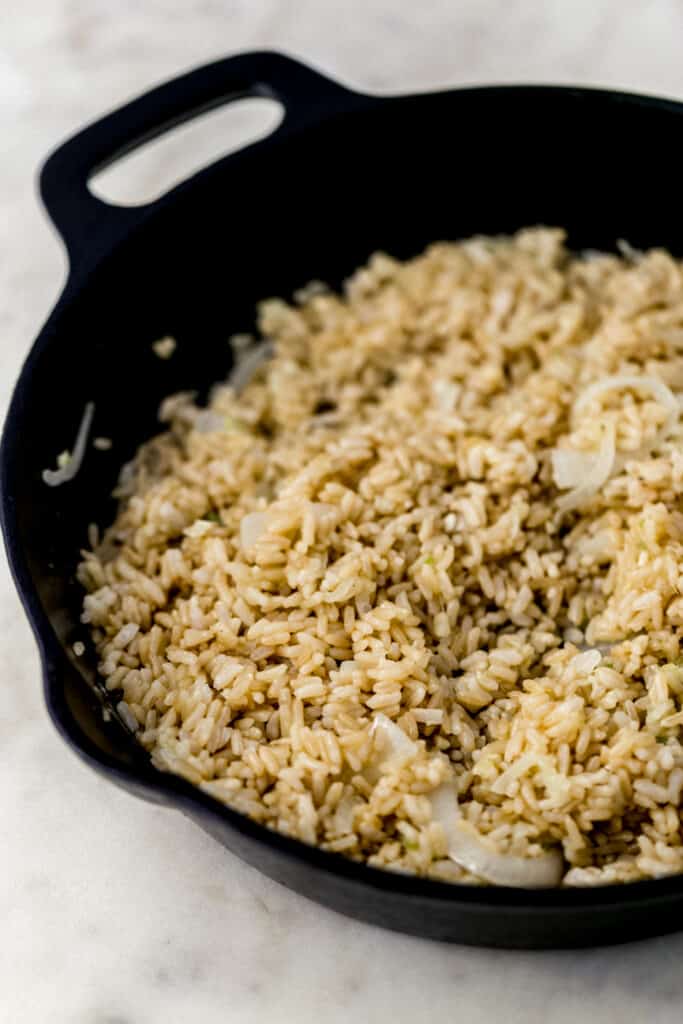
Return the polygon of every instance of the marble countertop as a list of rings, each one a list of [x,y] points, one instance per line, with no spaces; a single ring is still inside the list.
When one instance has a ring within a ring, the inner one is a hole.
[[[239,862],[178,814],[144,805],[88,773],[57,737],[42,706],[36,653],[3,561],[0,567],[0,660],[4,703],[0,724],[0,919],[0,1021],[15,1024],[173,1024],[177,1022],[396,1022],[451,1018],[471,1024],[593,1021],[597,1024],[647,1019],[650,1024],[679,1021],[683,994],[683,934],[609,950],[544,953],[511,953],[443,946],[381,931],[344,919],[290,893]],[[361,89],[395,92],[468,82],[524,80],[590,82],[683,97],[682,5],[675,0],[544,0],[429,0],[421,5],[402,0],[69,0],[5,3],[0,17],[0,403],[4,409],[21,362],[66,276],[62,251],[36,201],[33,172],[45,153],[71,130],[152,83],[213,57],[246,48],[275,47],[300,55]],[[110,188],[143,190],[187,168],[188,146],[181,144],[165,156],[153,154],[143,167],[111,179]],[[219,153],[215,133],[188,147],[194,157]],[[221,130],[223,145],[250,125],[241,114]]]

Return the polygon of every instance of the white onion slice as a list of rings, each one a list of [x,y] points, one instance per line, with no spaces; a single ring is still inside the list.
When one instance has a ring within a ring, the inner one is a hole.
[[[247,385],[260,365],[271,357],[274,349],[272,343],[268,341],[263,341],[248,349],[240,355],[227,380],[227,385],[239,394]]]
[[[655,400],[667,410],[668,414],[667,420],[658,433],[657,437],[652,443],[653,445],[672,430],[678,420],[680,413],[679,401],[669,387],[659,378],[649,375],[635,375],[617,374],[605,377],[595,382],[585,389],[575,402],[572,411],[573,418],[579,417],[586,409],[592,400],[598,395],[610,390],[623,389],[629,389],[649,392]]]
[[[545,888],[557,886],[561,882],[563,873],[563,859],[558,849],[536,857],[525,857],[500,853],[467,824],[463,822],[455,787],[452,782],[445,782],[430,795],[433,821],[440,823],[446,834],[449,858],[474,875],[493,884],[512,887],[533,888]]]
[[[358,799],[347,793],[341,797],[334,814],[334,828],[341,834],[346,834],[353,831],[354,816],[359,803]]]
[[[586,465],[582,476],[573,480],[574,488],[558,500],[558,508],[562,514],[578,507],[594,497],[609,478],[614,465],[616,450],[616,429],[613,421],[608,421],[604,426],[600,449],[590,463]],[[565,464],[562,478],[566,483],[568,479],[567,467]],[[555,459],[552,466],[555,470]]]
[[[245,514],[240,523],[240,537],[242,548],[246,550],[250,548],[256,543],[266,530],[268,526],[268,521],[267,514],[262,511]]]
[[[384,770],[401,766],[414,757],[417,752],[417,746],[403,731],[398,725],[382,713],[377,713],[373,718],[370,734],[379,738],[380,752],[374,766]]]
[[[667,419],[655,436],[640,452],[624,453],[618,460],[616,450],[616,429],[613,422],[605,424],[600,450],[594,455],[559,449],[552,453],[553,479],[560,489],[573,488],[570,492],[558,500],[558,507],[562,513],[572,510],[589,500],[595,495],[614,472],[628,459],[638,459],[644,457],[662,441],[673,429],[678,421],[681,411],[678,399],[667,385],[657,377],[620,374],[605,377],[595,382],[583,391],[574,404],[571,415],[574,420],[581,417],[595,397],[607,391],[626,388],[648,392],[667,412]]]
[[[94,414],[95,406],[94,402],[88,402],[85,407],[75,440],[73,452],[64,465],[55,470],[45,469],[42,474],[43,481],[49,486],[58,486],[71,480],[76,476],[80,468],[85,453],[88,436]]]
[[[554,483],[557,487],[563,490],[576,487],[580,482],[584,480],[594,463],[596,453],[569,449],[554,449],[551,456]]]

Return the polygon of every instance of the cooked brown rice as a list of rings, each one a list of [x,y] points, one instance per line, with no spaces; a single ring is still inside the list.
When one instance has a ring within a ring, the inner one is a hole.
[[[271,299],[260,308],[260,330],[275,352],[243,389],[217,387],[208,410],[198,410],[190,395],[174,396],[160,410],[169,430],[144,446],[122,476],[118,517],[78,568],[85,589],[83,620],[92,631],[103,678],[121,714],[160,769],[177,772],[216,798],[272,828],[373,865],[447,879],[534,884],[534,866],[560,864],[554,882],[580,886],[683,872],[680,806],[683,783],[683,664],[678,655],[683,622],[683,456],[677,394],[683,390],[683,267],[665,252],[569,255],[558,230],[534,229],[506,238],[437,244],[405,264],[379,253],[350,279],[342,297],[315,286],[291,304]],[[437,795],[454,794],[451,815],[475,855],[460,855]],[[520,876],[478,867],[477,849],[491,862],[517,864]]]

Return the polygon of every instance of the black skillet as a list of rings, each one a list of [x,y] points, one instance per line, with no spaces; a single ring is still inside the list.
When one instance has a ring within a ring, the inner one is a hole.
[[[72,573],[90,521],[107,522],[114,513],[110,495],[120,465],[157,427],[155,416],[160,398],[178,389],[205,389],[229,370],[228,334],[252,327],[255,303],[264,296],[285,295],[314,277],[337,285],[377,247],[406,258],[436,239],[505,232],[539,223],[566,226],[571,246],[613,249],[616,238],[683,251],[680,175],[683,105],[652,98],[576,88],[520,87],[469,88],[434,94],[380,98],[357,94],[288,57],[257,52],[221,60],[162,85],[78,133],[53,153],[41,172],[43,202],[66,243],[71,271],[63,293],[27,358],[8,412],[1,452],[2,525],[13,576],[40,648],[46,704],[57,729],[76,753],[102,775],[142,798],[181,809],[234,853],[292,889],[358,919],[436,939],[511,947],[554,947],[622,941],[677,929],[683,913],[683,877],[585,890],[534,891],[449,885],[371,869],[275,834],[220,805],[179,778],[157,772],[115,718],[104,722],[91,654],[75,659],[72,644],[88,638],[79,623],[80,592]],[[218,162],[143,208],[116,208],[94,198],[87,185],[93,173],[143,141],[202,111],[245,96],[275,97],[286,109],[282,124],[268,138]],[[86,401],[95,401],[94,433],[115,439],[111,452],[89,450],[77,479],[53,490],[43,484],[40,473],[73,441]],[[163,363],[151,352],[150,343],[167,333],[179,340],[175,357]]]

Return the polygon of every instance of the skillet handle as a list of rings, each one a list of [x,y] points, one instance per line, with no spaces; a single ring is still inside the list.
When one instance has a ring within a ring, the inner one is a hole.
[[[161,205],[183,182],[152,203],[135,207],[114,206],[95,197],[87,187],[90,177],[133,149],[197,115],[234,100],[249,97],[274,98],[284,106],[284,117],[276,134],[287,133],[327,115],[345,111],[369,98],[348,89],[296,60],[274,52],[263,51],[243,54],[219,60],[184,74],[153,89],[88,126],[65,142],[50,155],[40,172],[40,191],[45,207],[66,245],[72,275],[86,264],[91,267],[125,235]],[[205,172],[206,168],[191,177],[195,178]]]

